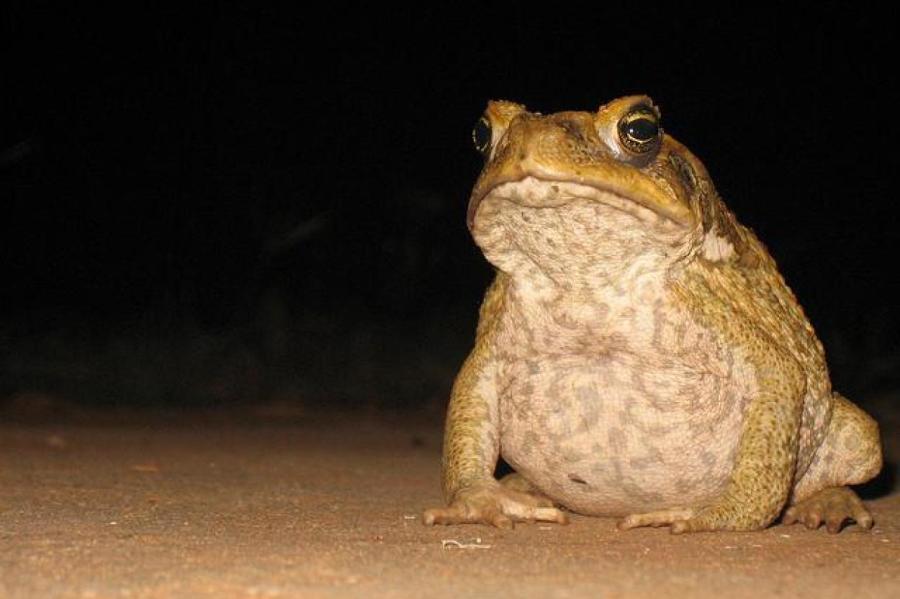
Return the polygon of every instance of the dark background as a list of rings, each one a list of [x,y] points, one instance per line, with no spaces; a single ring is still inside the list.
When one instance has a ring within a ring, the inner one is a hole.
[[[427,9],[388,8],[365,15],[345,6],[316,17],[306,8],[120,8],[113,12],[30,3],[1,8],[3,53],[0,143],[0,205],[4,211],[0,319],[0,399],[10,413],[67,412],[88,405],[115,407],[260,406],[281,410],[349,406],[379,411],[418,408],[441,413],[450,383],[472,340],[478,304],[492,273],[464,228],[466,197],[481,165],[469,134],[489,98],[511,99],[538,111],[591,110],[624,93],[649,93],[661,107],[665,128],[703,159],[728,205],[765,240],[826,344],[836,386],[863,402],[898,387],[897,245],[896,75],[892,20],[874,11],[839,10],[826,3],[794,17],[757,7],[752,16],[605,5],[579,11],[508,9],[451,14]]]

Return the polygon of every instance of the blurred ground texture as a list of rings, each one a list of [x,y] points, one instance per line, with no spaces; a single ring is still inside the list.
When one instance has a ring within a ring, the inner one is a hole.
[[[419,521],[422,509],[439,503],[440,418],[319,416],[287,411],[277,404],[210,416],[169,411],[161,415],[71,416],[53,425],[22,419],[0,425],[0,597],[407,597],[430,596],[605,597],[712,596],[871,597],[900,596],[900,495],[892,488],[897,472],[896,421],[883,422],[889,454],[886,474],[865,492],[877,524],[869,533],[850,526],[837,536],[796,526],[774,526],[760,533],[677,535],[651,528],[617,533],[614,520],[573,516],[570,526],[520,525],[510,532],[479,526],[426,528]]]

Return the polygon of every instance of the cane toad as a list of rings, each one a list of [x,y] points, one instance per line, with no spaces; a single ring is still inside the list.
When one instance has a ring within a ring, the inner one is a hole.
[[[700,160],[660,128],[660,112],[648,96],[632,96],[611,101],[596,112],[563,112],[544,116],[509,101],[490,102],[472,137],[487,161],[468,203],[468,226],[478,246],[498,271],[483,303],[474,347],[455,379],[446,421],[442,481],[448,507],[425,510],[425,524],[482,523],[505,527],[516,521],[567,521],[561,507],[581,514],[620,517],[619,527],[670,526],[672,532],[763,529],[783,513],[785,520],[837,532],[848,519],[871,528],[872,516],[847,485],[865,482],[881,470],[881,451],[877,425],[866,413],[832,390],[821,343],[765,247],[724,205]],[[499,455],[517,472],[501,482],[493,477]]]

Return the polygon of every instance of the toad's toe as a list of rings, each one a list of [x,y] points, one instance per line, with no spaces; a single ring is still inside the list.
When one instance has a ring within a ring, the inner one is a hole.
[[[486,524],[500,528],[512,528],[514,522],[552,522],[565,525],[569,520],[564,512],[547,504],[549,500],[509,489],[491,481],[490,483],[477,485],[459,492],[455,500],[448,507],[427,509],[423,514],[423,524],[430,525],[440,524],[444,525],[470,523]]]
[[[655,527],[672,525],[689,519],[694,515],[695,510],[691,508],[675,508],[639,514],[634,514],[627,516],[620,521],[617,526],[619,530],[628,530],[633,528],[650,526]]]
[[[861,529],[870,529],[874,522],[872,516],[855,493],[847,487],[834,487],[822,490],[808,498],[795,504],[786,510],[782,519],[782,523],[788,525],[799,522],[812,530],[817,529],[824,522],[829,533],[838,533],[848,520],[855,521]]]

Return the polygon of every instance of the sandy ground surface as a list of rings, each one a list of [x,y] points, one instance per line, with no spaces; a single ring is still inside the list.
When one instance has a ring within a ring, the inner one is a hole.
[[[474,596],[556,597],[765,596],[804,597],[900,597],[900,495],[895,492],[869,502],[877,523],[870,533],[851,527],[836,536],[798,526],[775,526],[761,533],[673,535],[659,528],[617,532],[614,520],[573,516],[570,526],[520,525],[510,532],[479,526],[426,528],[419,522],[422,509],[439,504],[439,430],[435,425],[347,423],[338,419],[314,423],[226,425],[187,421],[161,424],[30,426],[0,425],[0,597],[449,597]]]

